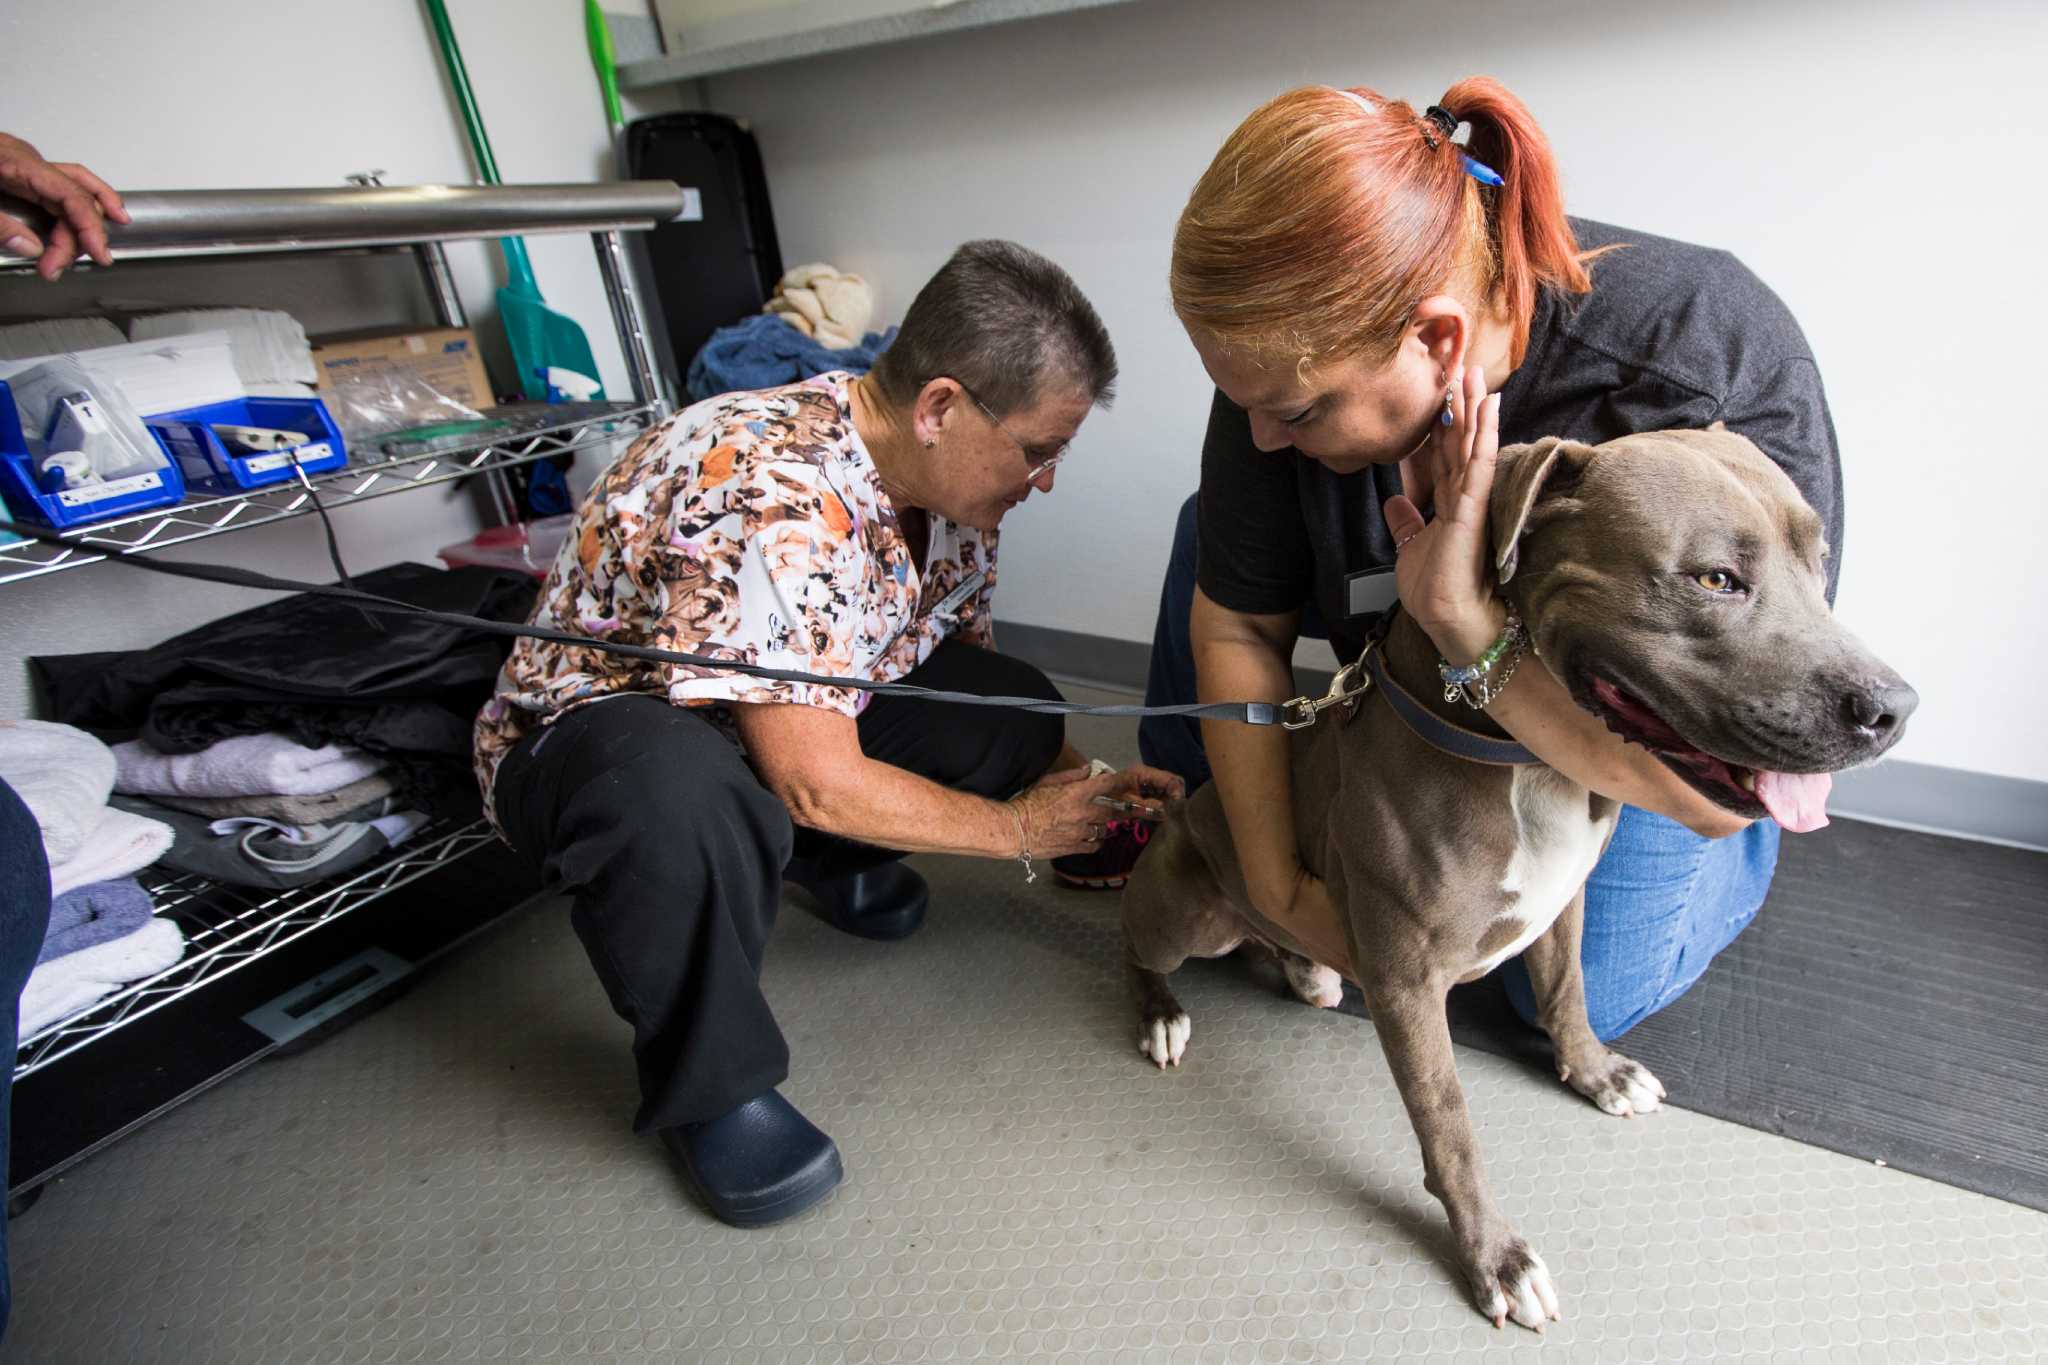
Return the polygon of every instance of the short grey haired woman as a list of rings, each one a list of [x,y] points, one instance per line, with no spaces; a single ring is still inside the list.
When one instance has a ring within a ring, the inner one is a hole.
[[[1029,862],[1098,849],[1109,814],[1095,797],[1176,797],[1180,780],[1150,768],[1093,778],[1056,716],[886,698],[828,685],[773,682],[702,667],[641,662],[585,646],[520,640],[477,724],[476,761],[488,811],[510,843],[574,898],[572,919],[617,1012],[632,1025],[643,1100],[634,1127],[659,1133],[686,1182],[718,1218],[743,1227],[784,1219],[823,1198],[842,1178],[837,1148],[778,1093],[790,1056],[757,981],[785,878],[805,888],[830,923],[865,938],[899,939],[923,922],[928,892],[904,852],[947,852]],[[1035,491],[1047,492],[1084,417],[1111,398],[1117,368],[1107,330],[1071,278],[1051,261],[1009,242],[965,244],[916,295],[894,344],[868,376],[831,373],[781,388],[724,395],[693,406],[642,437],[592,488],[543,588],[534,623],[598,638],[801,671],[978,693],[1058,697],[1041,671],[995,652],[992,618],[998,523]]]

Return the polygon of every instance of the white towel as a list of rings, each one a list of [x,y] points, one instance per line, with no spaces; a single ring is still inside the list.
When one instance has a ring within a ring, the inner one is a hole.
[[[19,794],[38,822],[49,862],[53,865],[75,857],[104,813],[115,775],[115,759],[105,744],[83,731],[68,725],[24,720],[0,722],[0,777]]]
[[[100,819],[75,857],[51,866],[52,896],[60,896],[81,886],[131,876],[155,862],[170,850],[175,837],[172,828],[163,822],[117,809],[102,808]]]
[[[823,262],[791,268],[779,279],[776,295],[764,305],[763,311],[780,315],[782,319],[830,349],[845,349],[861,344],[873,311],[872,291],[861,275],[844,273]]]
[[[75,1014],[127,984],[169,969],[181,959],[186,941],[174,921],[158,917],[132,934],[66,955],[37,966],[30,975],[20,998],[19,1036],[25,1040],[45,1028]]]
[[[313,750],[279,734],[256,734],[228,738],[194,754],[165,755],[139,740],[113,746],[118,766],[115,790],[127,795],[232,796],[325,794],[380,772],[385,761],[351,747],[330,745]]]

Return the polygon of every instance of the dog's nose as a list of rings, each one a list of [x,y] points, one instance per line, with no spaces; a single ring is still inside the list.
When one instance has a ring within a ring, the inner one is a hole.
[[[1875,737],[1895,734],[1917,707],[1919,700],[1917,692],[1901,680],[1888,679],[1852,686],[1843,698],[1843,714],[1852,726]]]

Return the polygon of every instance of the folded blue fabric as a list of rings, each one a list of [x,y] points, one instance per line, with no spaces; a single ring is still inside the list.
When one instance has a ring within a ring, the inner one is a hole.
[[[692,360],[686,379],[687,394],[693,403],[728,392],[777,387],[838,369],[864,375],[896,336],[897,328],[868,333],[860,346],[839,351],[827,348],[776,315],[763,313],[715,331]]]
[[[37,960],[38,964],[126,936],[145,926],[153,916],[153,904],[140,884],[133,877],[87,884],[68,892],[52,901],[48,930]]]

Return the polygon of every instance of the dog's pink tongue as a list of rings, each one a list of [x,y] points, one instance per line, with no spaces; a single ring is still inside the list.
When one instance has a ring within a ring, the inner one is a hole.
[[[1759,770],[1755,774],[1755,794],[1776,821],[1787,831],[1799,833],[1810,832],[1827,826],[1829,822],[1825,808],[1832,783],[1831,774],[1789,774]]]

